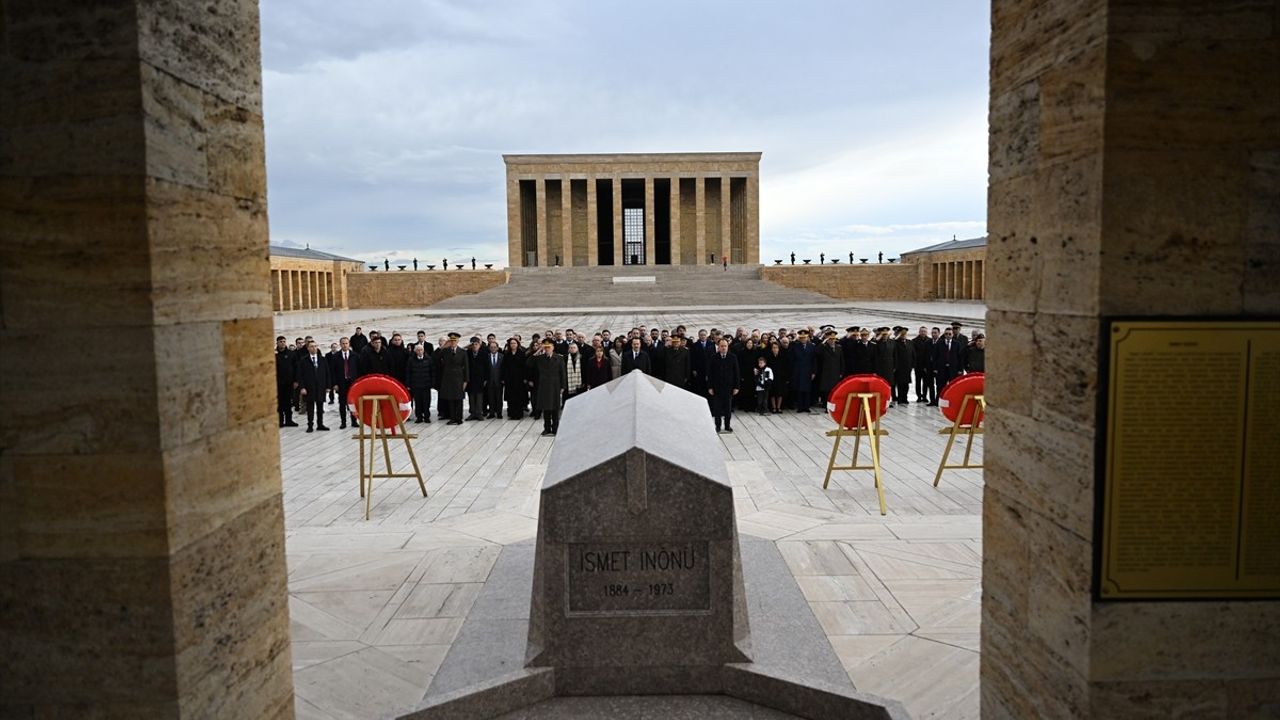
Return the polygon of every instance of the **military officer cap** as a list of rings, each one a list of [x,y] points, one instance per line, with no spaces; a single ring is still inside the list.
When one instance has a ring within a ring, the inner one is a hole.
[[[449,332],[447,336],[451,339],[457,339],[461,337],[460,333],[454,332]]]
[[[823,333],[824,338],[827,337],[835,337],[838,333],[833,329],[828,329]]]
[[[900,326],[895,326],[891,329],[896,333],[904,330],[907,328]]]
[[[544,346],[554,346],[554,342],[550,337],[543,339],[541,344]]]
[[[800,329],[797,334],[802,337],[807,337],[809,334],[808,330],[804,329]]]
[[[846,327],[846,332],[853,333],[859,332],[859,328],[856,326],[852,326],[847,328]]]
[[[951,327],[955,328],[959,328],[963,326],[962,325],[959,321],[954,321],[951,323]]]
[[[470,338],[470,342],[474,343],[482,341],[480,340],[482,339],[478,336],[473,336]]]
[[[834,329],[834,325],[829,324],[825,324],[821,326],[820,325],[820,329],[826,331],[824,330]]]

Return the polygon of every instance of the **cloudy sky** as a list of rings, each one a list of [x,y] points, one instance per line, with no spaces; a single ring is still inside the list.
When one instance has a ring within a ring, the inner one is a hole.
[[[988,0],[792,0],[645,0],[467,0],[261,0],[271,241],[320,249],[369,260],[457,256],[506,263],[504,153],[761,151],[761,259],[827,255],[887,256],[934,242],[985,234]]]

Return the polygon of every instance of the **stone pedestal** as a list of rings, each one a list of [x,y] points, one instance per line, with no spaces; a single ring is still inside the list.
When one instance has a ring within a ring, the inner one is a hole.
[[[557,686],[568,694],[689,693],[715,692],[719,687],[719,669],[724,663],[749,661],[749,637],[732,491],[704,399],[636,371],[596,391],[573,398],[566,411],[542,488],[529,631],[528,666],[557,668]]]

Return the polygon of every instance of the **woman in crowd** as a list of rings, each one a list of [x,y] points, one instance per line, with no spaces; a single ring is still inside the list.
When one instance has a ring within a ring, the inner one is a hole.
[[[508,339],[504,355],[502,367],[502,376],[508,419],[519,420],[523,418],[525,409],[528,402],[528,387],[526,383],[526,353],[515,337]]]
[[[603,346],[597,346],[593,348],[594,354],[586,363],[584,372],[585,382],[588,389],[598,387],[607,383],[613,378],[612,369],[612,364],[607,356]]]
[[[613,340],[613,352],[610,353],[609,357],[611,365],[611,375],[614,380],[621,375],[621,367],[623,351],[625,346],[623,337],[618,337]]]
[[[791,376],[789,358],[780,342],[775,341],[771,343],[765,355],[766,363],[772,370],[774,379],[768,390],[768,396],[771,413],[781,413],[784,400],[787,396],[789,384],[787,379]],[[783,342],[787,341],[784,336]]]

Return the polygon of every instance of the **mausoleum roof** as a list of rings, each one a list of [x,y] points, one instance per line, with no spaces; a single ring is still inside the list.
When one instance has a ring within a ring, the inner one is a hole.
[[[328,261],[353,262],[360,263],[360,260],[308,248],[300,248],[271,244],[268,251],[271,256],[297,258],[302,259]]]
[[[983,247],[987,244],[987,236],[982,237],[960,240],[947,241],[902,253],[902,255],[918,254]]]

